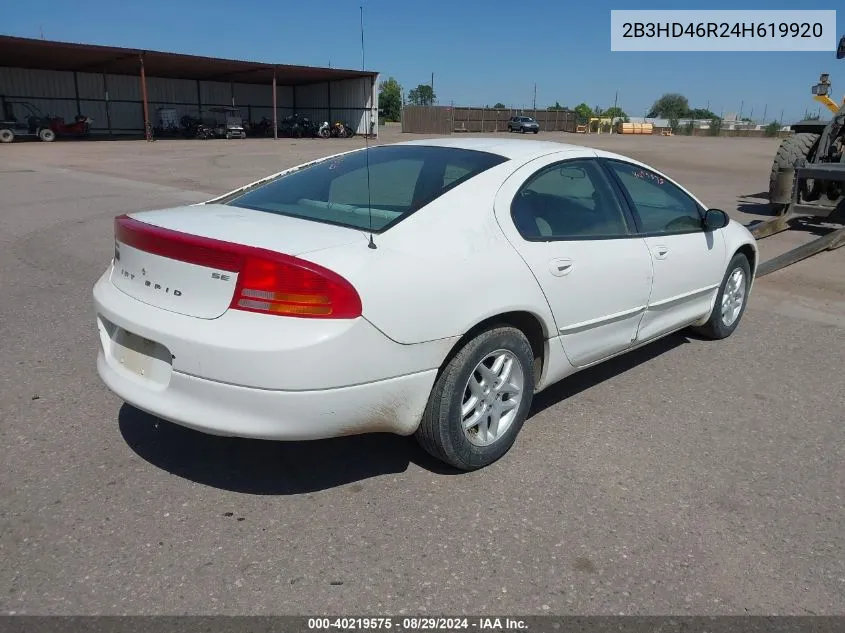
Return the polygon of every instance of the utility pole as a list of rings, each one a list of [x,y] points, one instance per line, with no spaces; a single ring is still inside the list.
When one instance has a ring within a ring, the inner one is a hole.
[[[432,71],[431,78],[432,100],[432,104],[430,105],[434,105],[434,74]]]
[[[533,104],[533,108],[535,111],[535,115],[536,113],[536,101],[537,85],[535,81],[534,86],[534,91]]]
[[[767,110],[767,104],[765,105],[764,106],[763,122],[765,125]]]
[[[780,116],[780,123],[781,127],[783,126],[783,122],[784,110],[782,109]]]
[[[744,104],[744,99],[741,103],[739,115],[738,118],[740,122],[742,119],[742,115]]]
[[[617,110],[618,96],[618,90],[615,91],[614,104],[614,114],[615,114]],[[613,134],[614,127],[613,124],[613,120],[611,117],[611,128],[610,133]]]

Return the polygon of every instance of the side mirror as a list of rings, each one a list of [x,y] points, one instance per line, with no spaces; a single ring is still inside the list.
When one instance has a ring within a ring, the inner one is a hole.
[[[837,59],[841,59],[845,58],[845,35],[840,40],[838,46],[836,55]]]
[[[703,223],[705,230],[717,230],[726,227],[730,221],[728,214],[722,210],[718,209],[708,209],[705,213]]]

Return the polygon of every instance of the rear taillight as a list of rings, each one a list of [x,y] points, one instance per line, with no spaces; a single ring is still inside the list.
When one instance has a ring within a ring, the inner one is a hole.
[[[312,263],[293,257],[255,249],[249,249],[244,257],[231,307],[235,309],[291,316],[341,318],[354,318],[361,315],[361,302],[358,294],[348,281],[331,271]]]
[[[264,249],[189,234],[153,226],[123,215],[115,218],[115,237],[116,241],[149,253],[184,262],[238,274],[230,309],[269,314],[301,317],[347,319],[359,317],[362,312],[361,300],[355,288],[345,279],[336,273],[319,265],[291,256]]]

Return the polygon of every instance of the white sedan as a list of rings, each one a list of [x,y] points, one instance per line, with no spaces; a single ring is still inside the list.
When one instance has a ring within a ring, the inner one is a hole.
[[[211,434],[278,440],[305,440],[371,432],[413,435],[430,454],[460,469],[478,469],[508,452],[528,415],[533,395],[573,373],[690,326],[714,340],[728,337],[737,327],[749,297],[759,253],[753,236],[721,210],[710,209],[669,177],[628,157],[578,146],[525,140],[463,138],[414,141],[345,152],[287,170],[202,204],[125,215],[115,218],[114,259],[93,289],[100,343],[96,368],[105,384],[126,402],[163,419]]]

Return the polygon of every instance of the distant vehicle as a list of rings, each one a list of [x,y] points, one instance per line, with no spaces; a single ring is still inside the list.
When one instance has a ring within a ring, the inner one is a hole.
[[[42,114],[40,110],[27,101],[11,101],[0,95],[2,110],[0,120],[0,143],[12,143],[16,137],[36,137],[45,142],[53,142],[56,138],[56,132],[53,128],[53,118]],[[16,115],[14,106],[17,106],[19,111],[24,113],[23,117],[19,119]]]
[[[625,156],[567,144],[512,139],[456,138],[422,140],[349,151],[293,168],[201,204],[121,215],[115,219],[114,257],[92,290],[99,336],[97,366],[102,382],[125,401],[160,418],[211,434],[275,440],[306,440],[373,432],[413,435],[427,452],[458,469],[473,470],[490,464],[509,451],[528,415],[533,395],[581,370],[691,326],[706,338],[723,339],[735,332],[748,302],[757,259],[756,243],[748,230],[719,209],[711,209],[662,173]]]
[[[214,107],[209,110],[215,114],[217,120],[213,127],[214,132],[216,137],[229,139],[233,138],[246,139],[247,135],[243,122],[243,118],[239,109],[232,107]]]
[[[532,117],[524,116],[513,116],[508,122],[508,132],[520,132],[524,133],[529,132],[536,134],[539,132],[539,125]]]

